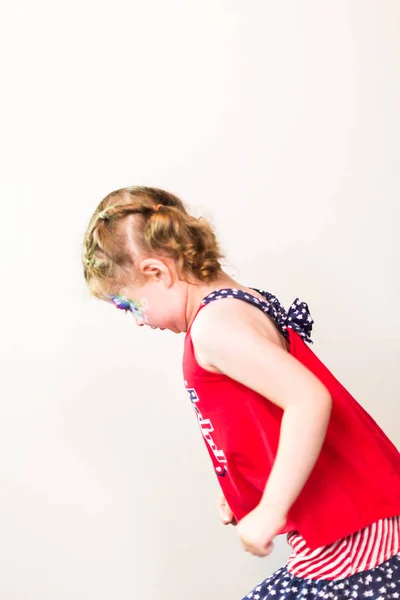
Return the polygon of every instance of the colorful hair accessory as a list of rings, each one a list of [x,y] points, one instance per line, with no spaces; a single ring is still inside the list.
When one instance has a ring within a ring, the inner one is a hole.
[[[119,309],[127,312],[131,312],[135,317],[139,321],[143,323],[147,322],[147,318],[143,311],[147,307],[147,303],[143,300],[140,302],[132,300],[125,296],[117,295],[110,295],[111,302]]]

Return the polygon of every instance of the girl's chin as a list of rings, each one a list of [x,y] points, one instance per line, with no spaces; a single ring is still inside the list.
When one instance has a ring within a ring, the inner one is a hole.
[[[158,330],[163,331],[167,330],[172,332],[176,334],[179,334],[183,332],[175,326],[167,327],[151,326],[150,324],[150,328],[153,330]]]

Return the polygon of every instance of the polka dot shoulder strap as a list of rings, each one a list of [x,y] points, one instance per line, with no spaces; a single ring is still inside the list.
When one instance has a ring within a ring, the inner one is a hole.
[[[263,296],[264,301],[242,290],[227,288],[214,291],[203,299],[202,305],[208,304],[213,301],[228,298],[237,298],[255,306],[268,315],[275,323],[284,336],[288,338],[288,327],[296,332],[305,342],[312,343],[311,336],[312,327],[314,322],[310,314],[307,303],[301,302],[297,297],[287,312],[276,297],[268,292],[256,289],[252,290]]]

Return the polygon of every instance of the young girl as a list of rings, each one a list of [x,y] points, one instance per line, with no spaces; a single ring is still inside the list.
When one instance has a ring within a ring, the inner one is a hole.
[[[133,314],[138,324],[185,334],[183,366],[185,385],[222,491],[218,509],[223,522],[235,524],[244,549],[259,557],[269,555],[275,535],[285,533],[293,551],[287,563],[245,598],[263,600],[370,598],[380,600],[400,598],[400,454],[390,440],[308,347],[313,322],[306,303],[296,300],[287,313],[274,295],[246,287],[231,279],[221,268],[219,247],[209,223],[189,215],[181,201],[172,194],[150,187],[120,189],[108,195],[99,205],[90,221],[84,242],[83,263],[85,279],[93,295]]]

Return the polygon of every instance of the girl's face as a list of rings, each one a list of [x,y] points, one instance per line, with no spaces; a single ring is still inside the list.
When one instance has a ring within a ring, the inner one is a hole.
[[[186,312],[187,300],[187,283],[170,277],[162,271],[158,271],[154,276],[149,276],[145,284],[141,285],[134,283],[129,284],[119,290],[119,294],[110,297],[111,302],[118,308],[132,313],[138,326],[146,325],[154,329],[169,330],[175,333],[180,333],[187,330]]]

